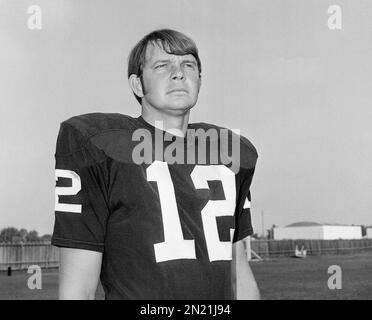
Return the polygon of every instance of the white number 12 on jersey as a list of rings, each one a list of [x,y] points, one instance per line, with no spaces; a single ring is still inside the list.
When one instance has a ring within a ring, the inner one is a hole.
[[[190,175],[196,189],[209,189],[208,181],[216,180],[220,180],[222,184],[225,196],[225,200],[209,200],[201,212],[204,232],[210,261],[225,260],[232,260],[232,240],[234,229],[230,229],[230,233],[231,241],[220,241],[218,233],[216,217],[221,216],[234,216],[236,199],[235,180],[235,176],[233,172],[223,165],[198,166],[197,164]],[[154,161],[147,169],[147,180],[157,182],[163,222],[164,236],[164,242],[154,244],[156,262],[160,262],[178,259],[196,259],[195,245],[194,240],[185,240],[183,237],[173,184],[167,162]]]

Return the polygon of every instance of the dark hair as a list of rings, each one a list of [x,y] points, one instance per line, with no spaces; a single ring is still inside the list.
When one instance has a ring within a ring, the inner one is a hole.
[[[155,44],[162,47],[168,54],[181,55],[185,55],[190,54],[194,56],[197,62],[199,73],[201,75],[201,64],[198,53],[198,50],[194,41],[182,33],[171,29],[163,29],[159,30],[156,30],[150,33],[140,40],[132,50],[128,59],[128,79],[133,74],[137,75],[141,79],[142,85],[142,74],[145,63],[146,55],[146,50],[149,43]],[[141,105],[141,98],[135,95],[137,100]]]

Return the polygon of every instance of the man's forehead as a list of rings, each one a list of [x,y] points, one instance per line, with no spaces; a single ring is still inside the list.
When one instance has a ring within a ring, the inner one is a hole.
[[[152,42],[148,43],[146,50],[146,56],[145,63],[154,61],[160,59],[168,59],[175,56],[177,56],[173,54],[170,54],[165,51],[161,42],[159,41],[157,42]],[[196,60],[194,56],[191,54],[184,54],[186,55],[182,55],[182,58],[183,57]],[[177,55],[178,57],[179,56],[181,55]]]

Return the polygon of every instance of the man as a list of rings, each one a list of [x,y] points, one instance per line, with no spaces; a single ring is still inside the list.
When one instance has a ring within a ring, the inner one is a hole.
[[[252,232],[250,217],[250,188],[257,157],[256,150],[246,138],[238,137],[239,154],[235,156],[240,164],[237,171],[221,163],[225,155],[220,155],[214,163],[209,156],[216,150],[223,150],[222,136],[194,135],[189,140],[191,128],[203,132],[210,130],[218,132],[223,128],[203,123],[188,124],[190,109],[196,104],[201,83],[201,64],[195,43],[185,35],[174,30],[162,29],[148,34],[132,49],[128,64],[129,84],[142,110],[140,118],[133,118],[125,115],[94,113],[71,118],[61,124],[56,151],[56,217],[52,244],[61,247],[59,299],[94,299],[99,277],[105,291],[105,299],[255,299],[259,297],[257,286],[246,258],[243,242]],[[229,142],[237,137],[229,132]],[[173,161],[174,151],[178,161]]]

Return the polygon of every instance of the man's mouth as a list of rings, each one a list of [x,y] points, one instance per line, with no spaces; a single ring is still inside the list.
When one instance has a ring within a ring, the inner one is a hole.
[[[189,92],[185,89],[172,89],[174,90],[170,90],[168,93],[168,94],[173,93],[184,93],[184,94]]]

